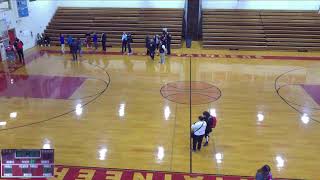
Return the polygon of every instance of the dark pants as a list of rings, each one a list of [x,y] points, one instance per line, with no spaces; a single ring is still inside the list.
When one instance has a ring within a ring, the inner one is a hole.
[[[17,53],[19,57],[19,61],[22,63],[26,63],[24,61],[24,55],[23,50],[17,50]]]
[[[128,41],[122,41],[122,53],[125,52],[126,52],[127,46],[126,48],[127,42]],[[125,49],[125,50],[124,51],[124,49]]]
[[[199,151],[201,148],[202,142],[204,135],[198,136],[194,135],[193,138],[193,150],[196,151],[196,147]]]
[[[127,43],[128,49],[128,53],[130,54],[132,52],[131,47],[131,43]]]
[[[102,42],[102,47],[103,51],[106,51],[106,42]]]
[[[150,51],[150,56],[152,59],[153,60],[154,60],[155,52],[154,51]]]
[[[171,47],[169,46],[171,46],[169,42],[167,45],[167,54],[170,55],[171,53]]]
[[[77,60],[77,50],[76,52],[72,52],[73,59],[74,61]]]
[[[147,48],[146,56],[147,55],[151,54],[150,53],[149,48]]]
[[[72,49],[71,51],[72,48],[70,44],[69,47],[70,52],[68,53],[72,54]]]

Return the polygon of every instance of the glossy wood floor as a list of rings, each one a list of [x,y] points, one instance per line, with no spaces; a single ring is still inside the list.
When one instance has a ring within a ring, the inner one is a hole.
[[[87,79],[66,99],[19,97],[1,96],[0,120],[8,123],[0,129],[0,148],[41,148],[50,146],[56,151],[55,164],[118,168],[186,172],[190,172],[190,161],[192,172],[251,176],[255,174],[256,169],[265,164],[270,164],[274,177],[313,179],[319,179],[320,153],[320,125],[317,119],[320,119],[320,107],[299,84],[320,85],[320,61],[265,60],[192,58],[186,57],[170,57],[164,66],[144,56],[130,56],[84,55],[79,62],[72,62],[70,55],[46,54],[9,74],[6,69],[6,63],[2,63],[0,70],[7,72],[2,74],[9,82],[12,75],[72,77],[82,77]],[[200,81],[215,85],[223,92],[221,98],[208,104],[191,106],[192,122],[205,110],[216,110],[218,124],[212,135],[208,146],[190,156],[189,140],[190,106],[176,103],[163,98],[159,92],[161,87],[168,83],[178,81],[190,81],[190,68],[192,81]],[[320,54],[314,53],[259,52],[211,51],[195,49],[191,50],[183,49],[174,52],[270,55],[315,56]],[[64,91],[63,82],[40,81],[41,91],[50,94],[52,89],[56,91]],[[4,89],[12,84],[27,80],[22,78],[9,83]],[[306,113],[302,122],[300,113]],[[30,53],[38,51],[34,48]],[[288,104],[280,98],[285,98]]]

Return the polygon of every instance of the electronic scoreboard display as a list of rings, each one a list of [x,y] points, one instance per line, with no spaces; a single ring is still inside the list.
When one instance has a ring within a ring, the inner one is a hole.
[[[54,176],[54,149],[2,149],[1,152],[1,177],[4,178],[46,178]]]

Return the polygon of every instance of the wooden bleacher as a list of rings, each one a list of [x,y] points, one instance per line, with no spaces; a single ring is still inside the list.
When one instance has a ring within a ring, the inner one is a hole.
[[[145,47],[145,39],[146,35],[162,34],[162,28],[168,28],[168,31],[172,34],[171,48],[181,48],[183,13],[183,9],[157,9],[149,8],[143,9],[121,8],[73,8],[59,7],[51,21],[44,32],[52,39],[52,45],[59,45],[59,34],[70,35],[75,38],[79,37],[84,39],[87,32],[97,32],[100,41],[101,35],[104,31],[107,35],[107,46],[121,46],[121,38],[122,32],[128,32],[132,34],[134,43],[132,43],[132,47]]]
[[[203,48],[224,49],[246,49],[253,50],[257,49],[286,50],[320,50],[320,15],[315,11],[286,11],[264,10],[203,10],[203,25]]]

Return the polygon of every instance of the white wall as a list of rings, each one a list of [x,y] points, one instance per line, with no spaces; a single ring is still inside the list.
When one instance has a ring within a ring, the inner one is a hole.
[[[0,19],[6,18],[10,29],[15,28],[16,32],[16,36],[24,42],[24,48],[27,49],[35,46],[36,33],[42,33],[51,19],[56,10],[57,6],[55,0],[41,0],[28,3],[29,13],[28,17],[19,18],[17,10],[16,0],[11,0],[11,5],[12,9],[8,11],[2,12],[0,14]],[[31,32],[33,35],[32,37]]]
[[[266,9],[285,10],[318,10],[320,5],[320,0],[202,0],[202,5],[203,9]]]
[[[65,7],[115,7],[136,8],[184,8],[184,0],[62,0],[58,1],[58,6]]]

